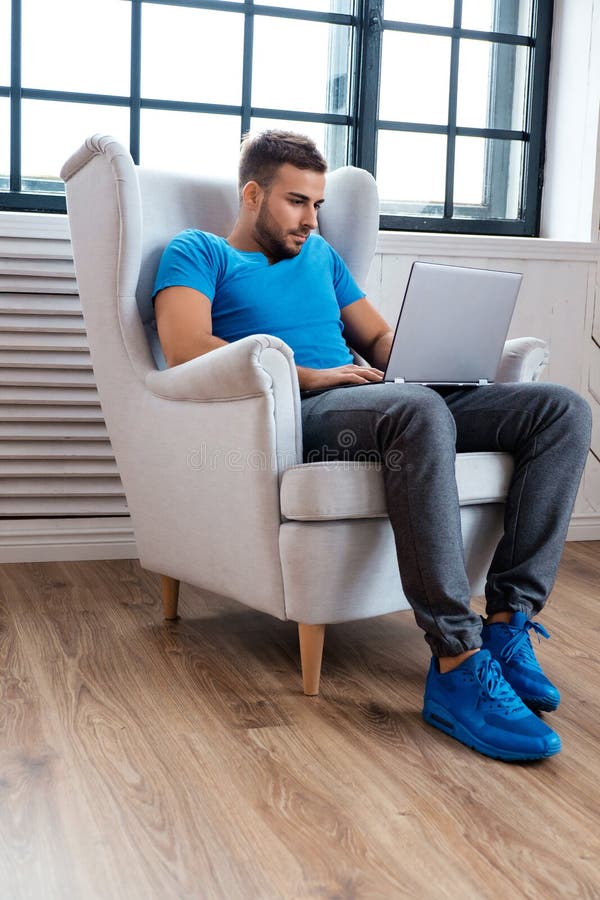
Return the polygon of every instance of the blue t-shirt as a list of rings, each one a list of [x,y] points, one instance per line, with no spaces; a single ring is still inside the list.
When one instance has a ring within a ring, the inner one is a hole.
[[[364,296],[339,255],[319,235],[311,234],[297,256],[270,265],[264,253],[241,251],[231,247],[224,238],[189,228],[174,238],[164,251],[155,282],[153,296],[166,287],[183,286],[193,288],[208,297],[212,304],[213,334],[230,343],[253,333],[266,333],[280,338],[293,349],[297,365],[315,368],[328,368],[352,363],[353,358],[344,339],[340,310]]]

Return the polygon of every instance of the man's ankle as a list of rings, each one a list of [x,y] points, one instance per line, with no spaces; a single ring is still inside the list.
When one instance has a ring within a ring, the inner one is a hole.
[[[439,665],[440,673],[443,674],[452,670],[457,667],[466,659],[479,651],[480,647],[475,649],[469,650],[457,656],[439,657],[438,661]]]
[[[494,614],[488,617],[485,624],[490,625],[498,622],[509,623],[512,617],[513,613],[512,611],[502,611]]]

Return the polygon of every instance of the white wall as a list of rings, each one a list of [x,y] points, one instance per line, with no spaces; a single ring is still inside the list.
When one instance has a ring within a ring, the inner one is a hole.
[[[522,271],[525,277],[509,336],[530,335],[541,337],[550,344],[551,357],[546,379],[569,385],[588,398],[595,411],[594,454],[590,455],[574,513],[570,535],[574,539],[600,539],[600,302],[596,301],[599,273],[600,245],[596,243],[387,232],[380,235],[377,253],[366,285],[369,295],[390,323],[396,320],[412,261],[418,259]],[[0,520],[0,560],[95,558],[136,555],[128,516],[91,519],[88,507],[86,520],[56,518],[10,519]],[[67,223],[64,217],[0,213],[0,258],[5,246],[16,259],[18,274],[2,278],[27,279],[27,291],[44,290],[45,279],[33,278],[40,266],[62,284],[61,290],[76,290],[53,257],[60,257],[60,265],[68,265]],[[57,487],[56,503],[66,504],[69,478]],[[96,487],[94,502],[117,502],[119,497],[101,498]],[[53,294],[47,294],[50,307]]]
[[[550,343],[550,364],[544,379],[566,384],[584,394],[595,412],[592,448],[575,509],[570,537],[600,539],[600,213],[600,0],[555,0],[549,94],[545,175],[540,239],[385,233],[380,235],[377,255],[369,277],[368,290],[385,317],[393,323],[397,317],[412,260],[417,259],[521,271],[525,275],[509,337],[534,334]]]
[[[510,335],[535,335],[550,342],[551,360],[545,379],[569,385],[587,397],[593,407],[595,419],[593,445],[575,510],[570,537],[600,540],[600,270],[600,159],[598,151],[600,96],[600,0],[556,0],[551,65],[542,228],[543,239],[459,236],[406,233],[382,233],[367,285],[369,294],[389,321],[395,322],[412,261],[417,259],[510,269],[523,272],[525,276]],[[0,521],[0,559],[94,558],[106,555],[135,555],[126,516],[114,520],[88,519],[80,536],[72,527],[73,519]],[[66,223],[62,217],[0,213],[0,230],[18,255],[19,240],[40,237],[46,247],[67,236]]]
[[[555,0],[548,104],[546,160],[541,225],[542,237],[564,240],[597,241],[598,237],[600,210],[600,173],[598,165],[598,139],[600,100],[600,3],[596,0]]]

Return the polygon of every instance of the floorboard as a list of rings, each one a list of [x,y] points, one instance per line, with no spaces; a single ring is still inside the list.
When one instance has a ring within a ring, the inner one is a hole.
[[[182,585],[179,621],[166,624],[161,618],[158,578],[130,560],[1,565],[0,576],[0,897],[10,900],[310,900],[370,900],[374,898],[600,898],[600,543],[567,544],[555,589],[542,620],[553,636],[538,647],[538,657],[564,693],[560,709],[546,718],[563,736],[564,752],[548,761],[507,765],[480,756],[424,724],[419,713],[429,651],[410,613],[328,627],[320,697],[308,698],[301,693],[296,626]]]

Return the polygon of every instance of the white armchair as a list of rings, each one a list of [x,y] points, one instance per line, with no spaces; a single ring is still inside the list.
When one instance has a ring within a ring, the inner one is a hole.
[[[409,607],[400,583],[392,530],[388,520],[381,472],[376,464],[303,463],[299,389],[292,351],[281,340],[267,335],[254,335],[167,370],[153,324],[151,288],[162,249],[174,235],[188,226],[226,235],[238,214],[236,183],[135,168],[128,151],[110,136],[95,135],[63,167],[75,264],[98,390],[127,499],[142,566],[162,574],[165,618],[175,618],[180,580],[299,624],[304,693],[318,694],[325,624],[381,615]],[[467,571],[474,594],[480,592],[502,527],[503,501],[512,469],[512,458],[502,453],[459,454],[456,468]],[[359,283],[364,282],[375,247],[378,219],[377,189],[370,174],[348,166],[327,176],[327,203],[319,213],[320,232],[341,254]],[[509,341],[499,370],[500,380],[530,380],[538,375],[546,359],[545,343],[532,338]]]

